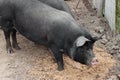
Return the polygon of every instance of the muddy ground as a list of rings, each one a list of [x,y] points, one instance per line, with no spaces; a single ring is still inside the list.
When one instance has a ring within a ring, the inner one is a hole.
[[[86,66],[76,62],[72,60],[68,57],[65,54],[64,56],[65,70],[61,71],[62,72],[57,71],[57,65],[55,62],[54,64],[52,52],[49,49],[45,47],[40,45],[36,45],[32,42],[28,40],[24,37],[18,33],[17,35],[18,39],[19,46],[21,47],[21,50],[14,50],[14,54],[7,54],[6,51],[5,46],[5,42],[2,30],[0,30],[0,80],[119,80],[120,69],[120,65],[119,59],[120,61],[120,54],[119,56],[120,50],[120,36],[119,34],[115,35],[112,36],[112,33],[111,33],[108,25],[105,19],[96,15],[94,12],[89,12],[84,5],[81,0],[79,4],[78,9],[75,9],[76,5],[78,0],[73,0],[75,1],[68,1],[68,3],[72,11],[75,16],[77,22],[84,27],[94,36],[98,36],[103,32],[105,31],[106,32],[102,40],[97,41],[94,47],[94,51],[99,61],[99,63],[98,64],[91,67]]]

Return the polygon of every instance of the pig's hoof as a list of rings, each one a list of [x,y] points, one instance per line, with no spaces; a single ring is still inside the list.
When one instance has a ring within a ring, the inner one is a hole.
[[[65,69],[62,67],[58,67],[58,71],[61,71]]]
[[[8,54],[14,53],[13,49],[12,48],[8,48],[7,51]]]
[[[15,50],[20,50],[21,48],[17,45],[13,45],[13,48],[17,49]]]

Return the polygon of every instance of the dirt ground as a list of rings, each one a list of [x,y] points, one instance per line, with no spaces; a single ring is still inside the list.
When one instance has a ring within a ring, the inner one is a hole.
[[[68,57],[65,54],[64,56],[65,70],[59,72],[56,68],[57,68],[57,64],[55,62],[54,64],[52,52],[49,49],[45,47],[40,45],[36,45],[32,42],[28,40],[24,37],[19,34],[17,34],[19,46],[21,47],[21,50],[13,50],[15,51],[14,54],[7,54],[6,52],[5,45],[5,41],[4,36],[2,30],[0,30],[0,80],[120,80],[118,79],[120,72],[119,66],[120,61],[118,64],[116,64],[118,59],[120,59],[117,54],[119,54],[120,52],[119,47],[120,49],[120,46],[118,45],[120,42],[119,35],[116,35],[116,37],[112,38],[111,37],[108,26],[105,19],[97,16],[91,12],[89,12],[83,4],[81,0],[79,4],[78,9],[75,9],[76,5],[78,0],[73,0],[75,1],[68,1],[68,5],[69,4],[72,11],[75,16],[77,22],[81,24],[84,27],[94,36],[98,36],[104,31],[106,31],[106,34],[104,35],[102,40],[97,41],[94,47],[94,51],[99,62],[98,64],[91,67],[86,66],[76,62],[72,60]],[[114,57],[112,56],[113,54],[114,56]],[[115,44],[118,43],[117,45]]]

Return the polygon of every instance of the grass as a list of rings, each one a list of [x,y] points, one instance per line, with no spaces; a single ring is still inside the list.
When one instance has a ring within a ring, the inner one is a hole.
[[[116,8],[116,29],[120,34],[120,0],[116,0],[117,5]]]

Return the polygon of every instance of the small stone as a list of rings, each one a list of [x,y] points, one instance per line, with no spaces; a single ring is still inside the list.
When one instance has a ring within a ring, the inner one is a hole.
[[[105,39],[101,40],[101,43],[105,45],[106,44],[108,40],[104,38]]]
[[[118,53],[120,53],[120,50],[118,50]]]
[[[102,38],[106,38],[106,35],[103,35]]]
[[[102,33],[104,32],[104,29],[100,29],[99,32]]]
[[[120,74],[119,74],[117,76],[120,80]]]
[[[95,16],[95,14],[93,13],[91,13],[90,16]]]
[[[96,78],[100,78],[100,75],[98,74],[97,73]]]
[[[76,19],[79,20],[78,16]]]
[[[115,75],[113,75],[111,76],[106,80],[119,80],[117,76]]]
[[[119,50],[119,46],[117,46],[113,45],[112,48],[112,49],[117,50]]]
[[[92,20],[91,19],[90,23],[94,23],[96,21]]]
[[[99,26],[100,27],[96,27],[95,30],[95,32],[100,33],[100,34],[104,32],[104,29],[103,28]]]

